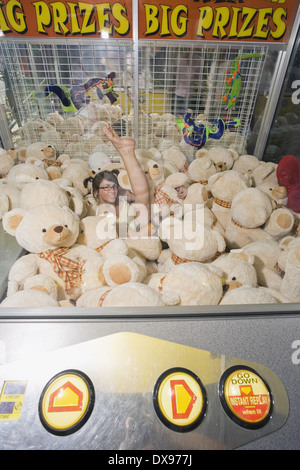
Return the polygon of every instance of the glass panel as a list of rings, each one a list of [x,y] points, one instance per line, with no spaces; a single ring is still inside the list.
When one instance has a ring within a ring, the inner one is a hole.
[[[300,159],[300,139],[299,135],[300,129],[300,47],[300,33],[299,31],[294,51],[286,75],[279,100],[278,105],[265,151],[263,160],[278,163],[283,156],[291,154]]]

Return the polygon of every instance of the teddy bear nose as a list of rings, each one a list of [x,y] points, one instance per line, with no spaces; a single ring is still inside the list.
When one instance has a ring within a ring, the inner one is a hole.
[[[223,291],[224,293],[228,291],[229,289],[229,284],[224,284],[223,287]]]
[[[158,168],[158,166],[159,165],[155,164],[154,163],[153,168]]]
[[[56,226],[54,229],[55,232],[57,233],[61,233],[63,231],[63,227],[61,226]]]

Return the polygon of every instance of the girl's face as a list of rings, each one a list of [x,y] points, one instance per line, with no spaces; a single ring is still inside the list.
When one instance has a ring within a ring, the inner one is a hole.
[[[100,184],[98,191],[98,195],[99,197],[100,203],[104,203],[115,204],[117,199],[118,193],[118,185],[109,180],[103,179]]]

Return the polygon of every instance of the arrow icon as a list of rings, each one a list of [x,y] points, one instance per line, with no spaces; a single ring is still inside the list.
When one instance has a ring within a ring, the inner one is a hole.
[[[188,385],[185,380],[170,380],[171,395],[172,407],[173,419],[188,419],[191,412],[194,404],[197,399],[197,397],[193,392]]]

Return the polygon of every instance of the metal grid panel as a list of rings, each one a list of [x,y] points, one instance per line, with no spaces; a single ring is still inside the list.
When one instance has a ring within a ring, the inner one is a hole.
[[[61,41],[48,39],[43,42],[32,40],[24,42],[8,40],[2,40],[0,46],[3,59],[2,68],[8,78],[7,85],[12,97],[11,106],[15,111],[20,128],[30,121],[37,119],[45,120],[49,113],[57,112],[66,119],[83,111],[67,112],[63,109],[61,101],[55,93],[45,97],[37,99],[34,94],[44,92],[46,86],[53,85],[59,85],[71,90],[73,86],[84,84],[91,78],[104,78],[113,70],[116,74],[114,90],[118,93],[123,116],[129,116],[132,105],[130,89],[132,85],[130,72],[133,66],[132,41],[122,40],[81,41],[67,40]],[[24,135],[24,139],[31,142],[40,140],[40,134],[31,129],[30,133]],[[89,94],[90,101],[98,104],[109,103],[108,99],[99,100],[93,89]],[[92,123],[85,119],[85,132],[90,132]],[[131,133],[131,127],[122,125],[122,133]],[[101,112],[98,117],[101,121]]]
[[[140,46],[139,84],[140,105],[146,114],[152,116],[154,120],[152,127],[146,121],[147,127],[141,129],[141,133],[148,137],[148,144],[151,148],[155,143],[157,117],[155,113],[172,113],[173,115],[184,114],[187,108],[192,108],[194,117],[200,114],[200,121],[211,125],[214,119],[220,118],[225,120],[240,119],[240,125],[235,132],[226,132],[226,136],[218,141],[210,139],[206,145],[217,145],[234,146],[239,153],[245,151],[245,144],[248,134],[263,68],[268,49],[261,45],[247,45],[241,46],[231,45],[195,43],[171,41],[141,42]],[[224,93],[226,76],[237,56],[250,53],[260,54],[260,58],[249,58],[240,61],[240,71],[242,82],[240,94],[234,108],[230,110],[226,109],[226,105],[222,104],[222,97]],[[170,138],[170,122],[166,115],[160,122],[160,135]]]
[[[45,120],[48,114],[56,111],[65,118],[78,113],[66,113],[55,93],[42,99],[34,99],[34,93],[43,91],[47,85],[58,85],[71,89],[74,85],[86,83],[92,77],[104,78],[111,70],[116,73],[115,87],[122,110],[122,119],[118,121],[117,130],[120,134],[133,135],[133,128],[138,129],[137,138],[139,147],[149,148],[180,142],[181,134],[175,123],[175,115],[184,114],[187,108],[191,108],[200,121],[210,126],[217,117],[225,120],[240,119],[240,126],[234,131],[226,132],[220,141],[209,139],[206,146],[215,145],[234,146],[239,153],[246,153],[246,143],[263,68],[268,48],[261,45],[227,45],[198,42],[174,41],[138,41],[138,70],[139,82],[137,88],[133,82],[134,66],[133,40],[100,40],[82,41],[49,39],[42,41],[31,40],[24,42],[3,39],[0,46],[6,75],[9,79],[11,106],[14,111],[20,127],[29,121],[39,118]],[[248,53],[259,53],[261,57],[240,60],[240,71],[242,78],[241,92],[234,108],[230,112],[222,102],[226,75],[236,57]],[[40,141],[40,133],[33,133],[31,128],[30,135],[26,134],[24,138],[30,141]],[[90,100],[98,104],[103,102],[90,92]],[[138,99],[138,116],[133,115],[135,99]],[[85,120],[86,132],[90,132],[89,124]],[[168,142],[162,143],[162,139]],[[101,115],[97,119],[101,120]]]

